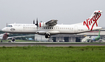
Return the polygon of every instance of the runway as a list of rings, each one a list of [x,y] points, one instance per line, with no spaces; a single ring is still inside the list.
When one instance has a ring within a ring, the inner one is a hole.
[[[66,42],[67,43],[63,42],[65,43],[55,42],[16,42],[12,43],[0,43],[0,47],[4,46],[8,47],[17,46],[41,46],[54,47],[62,47],[75,46],[105,46],[105,43],[72,43],[68,42],[70,43]]]

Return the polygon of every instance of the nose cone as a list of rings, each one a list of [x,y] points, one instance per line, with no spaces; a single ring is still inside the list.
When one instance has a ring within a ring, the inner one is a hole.
[[[5,32],[6,30],[6,28],[4,28],[1,30]]]

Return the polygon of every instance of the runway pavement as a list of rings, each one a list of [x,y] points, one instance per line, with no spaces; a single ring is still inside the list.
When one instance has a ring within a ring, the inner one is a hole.
[[[0,47],[4,46],[8,47],[17,46],[40,46],[38,45],[42,46],[53,47],[57,47],[64,46],[62,47],[75,46],[105,46],[105,43],[72,43],[68,42],[64,43],[58,42],[20,42],[8,43],[4,42],[6,43],[0,43]]]

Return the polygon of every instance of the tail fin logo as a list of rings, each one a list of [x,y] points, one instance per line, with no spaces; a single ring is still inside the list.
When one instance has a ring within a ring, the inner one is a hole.
[[[97,13],[91,18],[85,19],[87,20],[83,22],[83,25],[86,25],[89,31],[90,28],[92,30],[95,24],[97,25],[95,26],[98,26],[97,21],[100,17],[101,15],[101,13]],[[91,27],[89,27],[90,24]]]

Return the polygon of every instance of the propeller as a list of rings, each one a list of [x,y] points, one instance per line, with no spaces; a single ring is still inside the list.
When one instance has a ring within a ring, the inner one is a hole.
[[[35,21],[34,19],[33,21],[33,25],[34,23],[38,28],[38,17],[36,20],[36,24]]]
[[[37,27],[37,31],[38,29],[38,17],[36,20],[36,23],[34,19],[33,21],[33,25],[34,23]]]
[[[35,24],[35,20],[33,20],[33,24]]]
[[[38,28],[38,17],[36,20],[36,24],[35,24]]]

